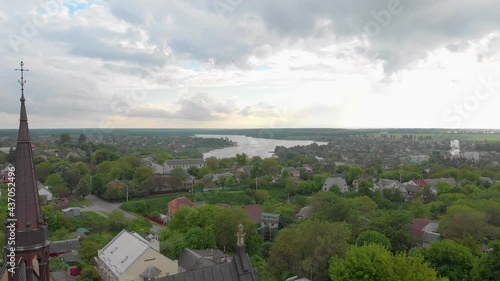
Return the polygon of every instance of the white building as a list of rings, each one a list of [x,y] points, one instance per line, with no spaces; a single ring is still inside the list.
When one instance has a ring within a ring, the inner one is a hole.
[[[186,170],[191,167],[195,167],[200,168],[206,166],[205,160],[203,159],[179,159],[175,160],[166,160],[164,164],[164,170],[166,174],[170,173],[173,169],[178,168],[182,168]]]
[[[159,242],[157,237],[150,237],[150,242],[136,233],[123,230],[102,249],[98,251],[98,257],[95,258],[98,272],[103,280],[110,281],[135,281],[154,280],[158,278],[177,274],[179,273],[177,260],[173,261],[159,253]]]
[[[338,177],[334,178],[327,178],[324,183],[322,190],[325,191],[329,191],[333,185],[337,186],[341,192],[346,192],[348,191],[348,187],[345,179]]]

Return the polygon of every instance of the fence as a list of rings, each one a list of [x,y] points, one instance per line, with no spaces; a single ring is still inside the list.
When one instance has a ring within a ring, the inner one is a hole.
[[[161,225],[164,225],[165,223],[165,222],[157,218],[153,217],[148,214],[145,214],[144,217],[146,217],[148,219]]]

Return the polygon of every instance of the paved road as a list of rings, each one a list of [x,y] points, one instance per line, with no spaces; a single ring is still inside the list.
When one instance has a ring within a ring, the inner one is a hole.
[[[97,213],[107,218],[107,216],[100,211],[110,213],[115,210],[118,210],[125,214],[125,217],[129,219],[136,219],[137,217],[125,211],[120,208],[123,203],[110,203],[103,200],[91,194],[84,198],[89,201],[91,205],[87,207],[82,208],[82,212],[88,211],[92,211]],[[153,223],[153,225],[150,230],[157,233],[163,229],[163,227]]]

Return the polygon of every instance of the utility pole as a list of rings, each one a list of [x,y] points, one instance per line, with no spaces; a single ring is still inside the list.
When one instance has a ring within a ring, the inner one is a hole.
[[[128,202],[129,194],[129,189],[128,180],[126,183],[126,202]]]

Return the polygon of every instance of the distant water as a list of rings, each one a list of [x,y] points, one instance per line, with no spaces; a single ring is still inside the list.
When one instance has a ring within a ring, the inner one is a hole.
[[[237,154],[246,153],[249,157],[258,156],[262,158],[267,158],[272,156],[276,146],[283,146],[288,148],[295,146],[305,146],[313,143],[316,141],[298,140],[284,140],[270,139],[256,138],[239,135],[210,135],[200,134],[195,137],[208,138],[226,138],[238,144],[237,146],[214,150],[204,154],[205,158],[211,157],[222,158],[228,158],[233,157]],[[315,142],[319,145],[323,145],[328,144],[325,142]]]

